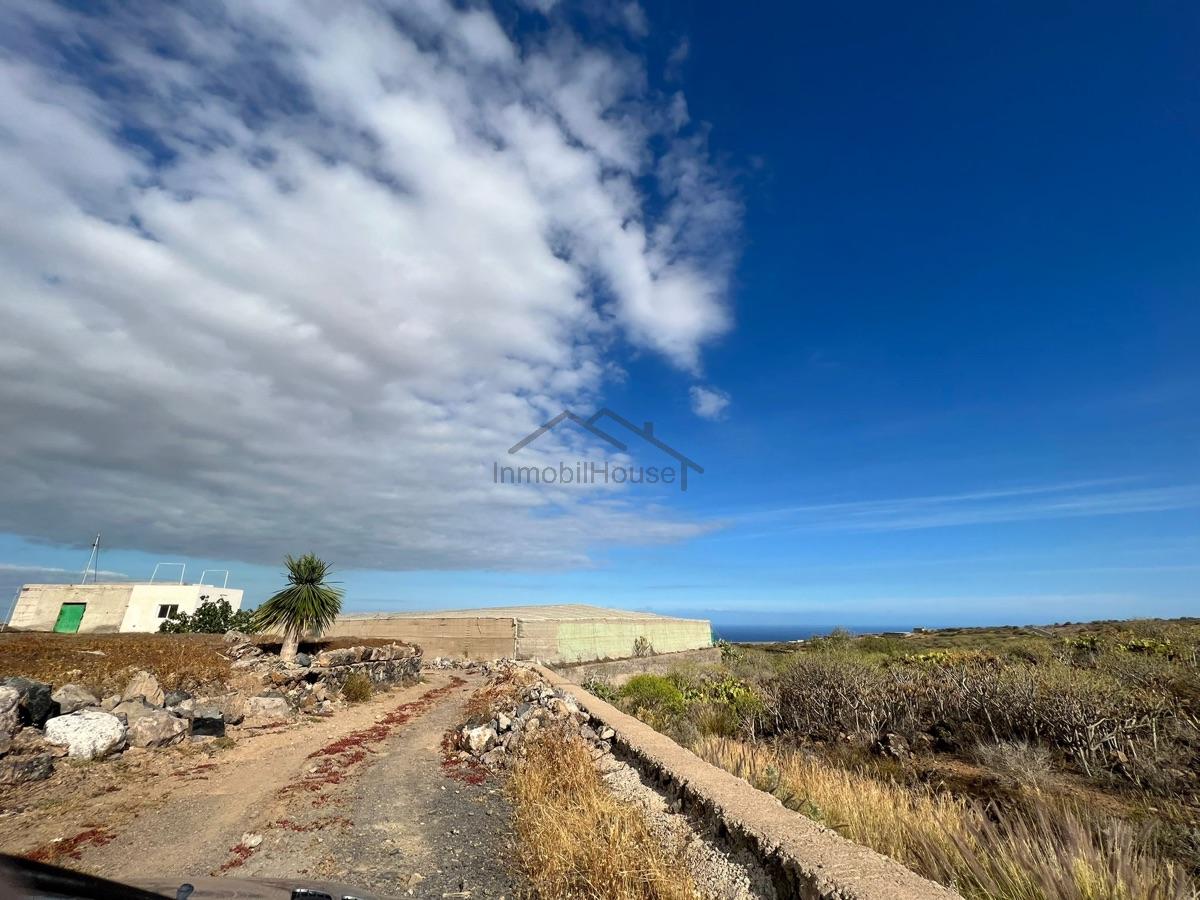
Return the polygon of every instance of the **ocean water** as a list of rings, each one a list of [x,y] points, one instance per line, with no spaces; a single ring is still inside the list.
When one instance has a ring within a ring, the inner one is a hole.
[[[801,624],[727,624],[713,623],[714,638],[731,642],[772,642],[802,640],[808,639],[814,636],[828,634],[835,626],[813,626]],[[866,625],[848,626],[846,629],[856,634],[906,630],[908,626],[902,626],[894,625]]]

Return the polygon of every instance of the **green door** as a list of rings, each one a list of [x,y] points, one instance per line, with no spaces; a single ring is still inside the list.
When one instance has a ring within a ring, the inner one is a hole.
[[[61,607],[57,620],[54,627],[54,632],[61,633],[74,633],[78,631],[86,607],[86,603],[64,603]]]

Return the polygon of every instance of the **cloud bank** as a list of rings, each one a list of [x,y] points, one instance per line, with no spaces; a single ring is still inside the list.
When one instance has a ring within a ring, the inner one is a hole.
[[[738,208],[710,163],[702,130],[689,130],[683,96],[657,92],[630,42],[645,20],[623,13],[621,34],[572,30],[551,3],[533,28],[504,27],[491,11],[432,0],[371,4],[238,2],[177,6],[124,4],[98,15],[39,3],[8,3],[0,16],[0,306],[6,326],[0,334],[0,530],[64,543],[103,529],[108,545],[264,562],[312,547],[344,566],[391,568],[539,567],[585,564],[596,545],[682,540],[708,528],[613,496],[518,490],[490,483],[496,454],[565,406],[593,403],[621,345],[648,352],[687,372],[697,372],[703,346],[731,327],[725,296]]]

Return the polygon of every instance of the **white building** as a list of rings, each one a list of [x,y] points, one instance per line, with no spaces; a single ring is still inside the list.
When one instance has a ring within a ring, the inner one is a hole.
[[[215,602],[225,598],[234,610],[241,608],[243,590],[201,584],[143,583],[98,583],[79,585],[53,584],[28,584],[21,589],[9,623],[12,629],[69,633],[157,632],[161,623],[173,612],[192,613],[206,600]]]

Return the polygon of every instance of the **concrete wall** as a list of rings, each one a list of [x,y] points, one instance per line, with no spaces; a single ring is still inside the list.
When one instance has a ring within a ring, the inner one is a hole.
[[[201,585],[108,583],[80,585],[51,584],[47,585],[27,585],[21,589],[9,626],[18,629],[52,632],[63,603],[86,603],[78,633],[139,632],[156,632],[162,620],[156,615],[161,604],[177,604],[180,612],[192,613],[199,605],[202,594],[214,600],[224,597],[234,609],[240,609],[244,591]]]
[[[644,723],[624,713],[549,670],[539,667],[538,671],[550,684],[568,691],[595,720],[614,729],[616,750],[649,780],[656,783],[689,814],[710,825],[713,833],[752,853],[773,879],[777,896],[802,900],[962,900],[957,893],[918,875],[896,861],[846,839],[817,822],[783,806],[775,797],[755,788],[746,781],[709,764]]]
[[[228,601],[234,610],[240,609],[243,597],[243,590],[220,588],[207,585],[154,584],[133,584],[127,607],[120,626],[121,632],[157,632],[163,620],[158,615],[160,605],[177,605],[180,613],[193,614],[200,605],[202,595],[215,602],[223,598]]]
[[[683,666],[715,666],[721,663],[721,650],[717,647],[702,648],[638,658],[554,665],[554,670],[565,678],[578,683],[594,678],[602,679],[615,687],[623,686],[629,679],[638,674],[666,674]]]
[[[639,637],[647,638],[656,653],[669,653],[711,646],[711,627],[708,621],[652,617],[621,619],[600,616],[592,619],[577,619],[568,621],[521,619],[517,621],[517,659],[539,659],[548,663],[565,663],[606,659],[621,659],[635,656],[635,643]]]
[[[350,614],[340,617],[328,632],[328,636],[378,638],[407,641],[421,646],[427,659],[437,656],[494,659],[504,657],[559,663],[633,657],[638,637],[646,638],[658,653],[711,647],[711,625],[705,620],[676,619],[644,613],[571,604],[560,605],[497,607],[485,610],[448,610],[426,613],[390,613]]]
[[[26,585],[20,592],[9,623],[12,628],[41,631],[52,631],[63,603],[87,603],[79,629],[80,633],[115,632],[119,630],[132,588],[131,584],[105,584],[71,585],[50,584],[46,585]]]
[[[468,617],[431,615],[426,617],[392,616],[382,614],[361,616],[349,615],[339,617],[325,635],[331,637],[393,638],[420,646],[426,660],[436,656],[477,659],[512,658],[516,651],[516,622],[511,617]]]

